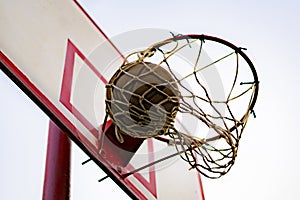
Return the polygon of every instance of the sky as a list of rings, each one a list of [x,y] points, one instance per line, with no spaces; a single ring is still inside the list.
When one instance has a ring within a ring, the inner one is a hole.
[[[203,186],[206,199],[260,199],[265,200],[272,199],[296,199],[300,194],[298,186],[300,164],[297,145],[300,138],[297,119],[300,108],[298,103],[300,99],[297,86],[300,69],[299,52],[298,47],[300,43],[300,29],[296,20],[300,18],[298,10],[300,4],[297,0],[281,1],[235,1],[231,0],[223,1],[121,1],[112,0],[108,3],[103,1],[80,1],[94,20],[109,37],[128,31],[140,28],[162,28],[186,34],[191,33],[213,35],[227,40],[237,45],[248,48],[247,53],[256,67],[260,82],[260,89],[255,111],[257,118],[251,118],[242,137],[238,156],[235,164],[231,171],[220,179],[214,180],[203,178]],[[2,161],[0,168],[1,199],[40,199],[42,194],[43,179],[49,118],[0,71],[0,118],[1,134],[0,157]],[[92,162],[81,167],[81,163],[89,158],[73,143],[72,148],[72,166],[71,199],[99,199],[104,196],[113,199],[127,199],[126,195],[109,178],[100,184],[96,181],[106,175]]]

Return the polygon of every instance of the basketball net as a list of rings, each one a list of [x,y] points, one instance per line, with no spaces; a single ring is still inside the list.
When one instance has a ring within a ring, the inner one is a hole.
[[[253,64],[244,52],[245,49],[237,47],[228,42],[218,38],[202,35],[177,35],[167,40],[154,44],[145,50],[134,52],[128,55],[123,63],[107,85],[106,112],[116,126],[116,136],[121,144],[124,140],[122,135],[126,134],[138,138],[156,138],[166,142],[170,145],[174,145],[183,160],[190,164],[190,169],[195,169],[205,176],[211,178],[217,178],[227,173],[235,162],[241,137],[251,113],[255,116],[253,109],[258,93],[258,79]],[[212,58],[205,57],[205,52],[210,51],[214,52],[225,50]],[[212,77],[208,70],[217,71],[217,76]],[[192,124],[199,128],[184,128],[184,125]],[[217,85],[217,81],[221,81],[221,87],[214,89],[214,85]],[[183,56],[188,51],[191,56],[187,59]],[[183,59],[182,64],[178,67],[179,59]],[[190,67],[183,66],[185,64]]]

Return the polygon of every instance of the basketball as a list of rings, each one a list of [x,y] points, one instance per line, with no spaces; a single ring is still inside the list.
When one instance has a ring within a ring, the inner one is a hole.
[[[176,116],[179,104],[179,92],[176,82],[172,77],[170,73],[162,67],[156,64],[144,62],[138,63],[131,63],[119,69],[111,79],[107,87],[106,100],[107,108],[109,116],[110,116],[120,129],[124,133],[134,137],[146,138],[164,134]]]

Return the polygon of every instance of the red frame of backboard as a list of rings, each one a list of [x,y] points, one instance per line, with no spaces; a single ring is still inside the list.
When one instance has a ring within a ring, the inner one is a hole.
[[[98,129],[92,125],[76,107],[70,102],[71,96],[71,91],[73,80],[74,64],[75,58],[75,54],[79,56],[79,57],[86,65],[88,67],[92,70],[101,82],[105,85],[109,82],[102,76],[96,68],[72,41],[69,38],[67,46],[67,50],[63,76],[61,92],[60,101],[69,111],[73,113],[76,118],[92,133],[95,137],[100,138]],[[151,194],[155,197],[157,196],[156,187],[156,179],[154,166],[150,166],[149,181],[148,181],[142,176],[138,173],[133,174],[141,183],[144,187],[148,189]],[[77,136],[88,145],[89,149],[92,150],[98,155],[98,149],[87,140],[84,135],[77,131],[78,135]],[[138,194],[140,199],[147,199],[131,182],[124,178],[124,182],[134,190],[134,192]],[[153,162],[154,160],[153,154],[150,153],[154,151],[153,146],[152,140],[148,140],[149,153],[149,163]],[[129,165],[125,168],[130,171],[134,170],[134,167],[132,165],[128,164]],[[101,162],[105,162],[100,156],[96,156]],[[106,125],[110,125],[109,123]]]

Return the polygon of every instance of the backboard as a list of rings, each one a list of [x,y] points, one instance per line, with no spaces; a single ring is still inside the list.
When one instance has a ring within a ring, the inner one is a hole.
[[[104,100],[105,86],[115,68],[109,66],[118,66],[124,59],[119,49],[117,40],[112,43],[108,38],[76,1],[45,1],[29,0],[16,7],[13,1],[2,2],[0,8],[0,21],[2,29],[0,38],[1,50],[0,54],[1,68],[43,111],[65,131],[78,146],[85,152],[131,197],[135,199],[204,199],[200,175],[195,170],[188,171],[189,166],[176,157],[169,160],[146,166],[150,163],[154,163],[165,156],[176,152],[175,148],[169,148],[163,143],[151,139],[139,141],[135,141],[133,145],[136,149],[125,149],[117,146],[109,133],[113,132],[113,126],[109,120],[106,126],[107,136],[102,134],[101,129],[104,116]],[[104,147],[105,152],[101,151],[99,147]],[[138,151],[133,155],[131,151]]]

